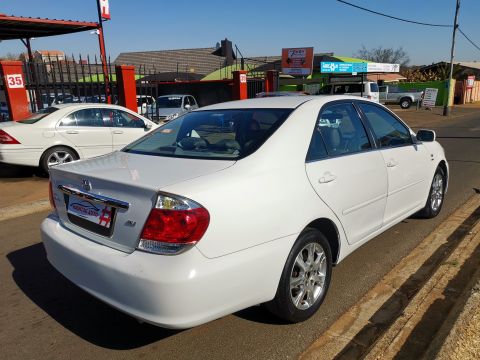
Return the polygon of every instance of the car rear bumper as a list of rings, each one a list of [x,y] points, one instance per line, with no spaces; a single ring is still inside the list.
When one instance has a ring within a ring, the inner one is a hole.
[[[99,299],[124,312],[144,321],[164,327],[181,329],[198,325],[250,306],[270,300],[274,297],[284,264],[296,236],[291,236],[240,252],[209,260],[195,247],[180,255],[170,256],[156,255],[138,251],[129,254],[93,242],[78,235],[63,227],[56,216],[52,214],[44,220],[41,226],[41,232],[48,259],[55,268],[74,283]]]
[[[32,166],[39,166],[39,163],[42,152],[42,148],[27,148],[22,145],[0,145],[0,162],[11,164],[19,165]]]

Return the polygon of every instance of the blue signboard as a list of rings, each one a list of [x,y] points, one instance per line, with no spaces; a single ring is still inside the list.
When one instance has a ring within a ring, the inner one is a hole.
[[[359,63],[339,62],[321,62],[321,73],[356,73],[367,72],[367,63]]]

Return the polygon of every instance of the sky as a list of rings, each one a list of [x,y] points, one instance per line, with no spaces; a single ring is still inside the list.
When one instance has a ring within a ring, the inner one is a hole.
[[[452,34],[452,28],[428,27],[401,22],[365,12],[345,5],[334,0],[243,0],[239,2],[220,0],[133,0],[109,0],[112,20],[105,23],[104,28],[107,52],[113,60],[121,52],[211,47],[226,37],[239,47],[244,56],[281,55],[281,48],[290,47],[313,46],[316,53],[323,52],[332,52],[340,56],[351,56],[364,45],[368,49],[380,46],[391,48],[403,47],[410,57],[412,65],[421,65],[449,59]],[[0,12],[9,15],[92,21],[97,21],[96,0],[1,0]],[[453,24],[456,0],[348,0],[357,5],[398,17],[424,22],[443,24]],[[98,38],[88,32],[32,40],[33,50],[62,50],[69,54],[98,54]],[[459,15],[459,26],[480,47],[480,28],[478,24],[480,13],[480,0],[462,0]],[[480,61],[480,52],[467,42],[461,35],[457,34],[455,60],[460,61]],[[0,56],[9,53],[17,54],[26,50],[19,40],[0,41]]]

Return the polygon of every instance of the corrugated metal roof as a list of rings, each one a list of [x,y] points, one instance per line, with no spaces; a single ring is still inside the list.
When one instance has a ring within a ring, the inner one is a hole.
[[[35,37],[35,38],[49,36],[59,35],[97,29],[99,24],[95,22],[87,22],[68,20],[64,20],[40,18],[9,16],[4,14],[0,14],[0,40],[25,39]]]
[[[149,70],[155,69],[155,72],[182,72],[191,72],[197,74],[206,75],[224,66],[225,58],[217,56],[211,54],[216,48],[210,48],[182,49],[174,50],[146,51],[134,52],[124,52],[119,55],[115,61],[115,65],[132,65],[138,67],[142,66]]]

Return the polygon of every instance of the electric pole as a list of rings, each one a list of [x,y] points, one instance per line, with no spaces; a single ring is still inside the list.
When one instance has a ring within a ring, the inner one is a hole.
[[[455,41],[456,31],[458,27],[457,22],[458,18],[458,14],[460,6],[460,0],[456,0],[456,6],[454,22],[452,40],[451,53],[450,62],[449,77],[447,85],[447,102],[444,106],[443,115],[445,116],[449,116],[450,114],[451,109],[450,105],[451,91],[451,85],[453,74],[453,65],[455,45]]]

